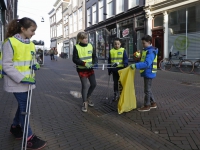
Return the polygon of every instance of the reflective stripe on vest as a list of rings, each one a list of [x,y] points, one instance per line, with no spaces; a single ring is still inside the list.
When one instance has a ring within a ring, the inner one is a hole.
[[[153,65],[152,72],[152,73],[156,73],[157,71],[157,55],[156,55],[152,64]],[[145,50],[142,51],[142,56],[140,61],[143,62],[144,62],[146,57],[147,51]],[[146,70],[144,69],[140,69],[140,73],[144,72]],[[146,67],[146,69],[147,69],[147,68]]]
[[[93,49],[92,45],[88,43],[89,44],[85,47],[83,47],[78,44],[76,44],[76,48],[78,52],[79,59],[90,64],[92,64],[92,57]],[[88,69],[84,66],[82,66],[78,65],[78,68],[83,69]]]
[[[116,67],[124,67],[123,58],[124,52],[124,48],[121,48],[117,50],[113,48],[113,49],[110,50],[110,55],[111,63],[112,65],[118,62],[120,64]]]
[[[31,42],[28,44],[23,43],[17,39],[13,37],[12,37],[8,39],[12,47],[13,51],[13,63],[15,68],[22,74],[26,77],[30,77],[31,75],[31,69],[29,68],[31,64],[31,61],[36,58],[32,58],[35,57],[31,55],[31,52],[34,52],[35,54],[35,45]],[[34,74],[31,76],[34,77]]]

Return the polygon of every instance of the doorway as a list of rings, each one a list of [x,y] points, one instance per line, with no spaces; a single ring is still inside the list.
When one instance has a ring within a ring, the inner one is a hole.
[[[159,68],[159,64],[162,59],[163,59],[164,55],[164,33],[163,29],[159,29],[161,30],[153,30],[152,33],[152,45],[157,48],[158,48],[157,64],[158,69]]]

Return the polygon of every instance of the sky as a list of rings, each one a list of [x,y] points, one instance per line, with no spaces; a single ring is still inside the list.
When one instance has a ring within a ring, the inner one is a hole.
[[[50,46],[50,28],[49,17],[48,13],[52,10],[53,6],[53,4],[57,1],[55,0],[18,0],[18,13],[19,19],[24,17],[28,17],[36,21],[37,25],[37,29],[34,36],[30,39],[33,40],[40,40],[44,41],[45,45],[46,48],[47,46],[47,50]],[[42,17],[44,18],[44,22],[41,22]]]

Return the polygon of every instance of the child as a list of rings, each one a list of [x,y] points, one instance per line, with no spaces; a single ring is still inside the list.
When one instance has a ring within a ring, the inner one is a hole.
[[[116,65],[116,68],[112,68],[108,69],[108,75],[109,75],[113,74],[114,88],[114,94],[113,101],[117,101],[119,99],[118,88],[118,83],[119,77],[118,70],[122,69],[128,66],[128,58],[126,52],[124,48],[121,48],[121,43],[119,38],[115,38],[117,39],[114,39],[114,48],[110,50],[108,60],[108,64],[112,64],[109,66],[111,66],[115,67]]]
[[[144,77],[144,91],[145,95],[144,100],[144,106],[138,109],[138,111],[142,112],[149,111],[153,108],[157,108],[157,103],[156,105],[155,99],[152,93],[151,88],[152,83],[152,79],[156,77],[157,67],[157,57],[158,49],[152,46],[151,47],[152,41],[152,40],[151,36],[147,35],[146,35],[142,38],[142,42],[144,49],[142,52],[141,62],[134,64],[133,64],[129,66],[133,69],[140,69],[141,76]]]
[[[56,48],[54,51],[54,58],[57,62],[57,56],[58,52]]]
[[[73,54],[73,61],[77,66],[77,71],[81,81],[82,87],[82,96],[83,102],[82,111],[87,113],[88,105],[92,107],[94,106],[94,104],[90,98],[91,95],[96,86],[96,81],[94,71],[92,68],[93,66],[93,64],[97,64],[97,59],[95,51],[93,49],[92,45],[88,43],[88,36],[86,32],[79,32],[77,35],[77,43],[74,47]],[[89,79],[90,84],[89,91],[87,88],[87,79]]]
[[[35,79],[31,75],[31,62],[33,58],[32,52],[35,52],[35,48],[34,44],[29,40],[35,33],[37,26],[34,20],[25,17],[21,19],[16,19],[10,22],[7,31],[6,39],[3,45],[3,62],[2,60],[3,67],[4,77],[4,89],[5,91],[13,93],[18,103],[18,108],[15,117],[11,126],[10,131],[16,139],[21,139],[23,136],[23,132],[25,119],[25,115],[22,114],[22,112],[26,112],[26,108],[29,84],[32,84],[32,89],[36,88],[35,87]],[[28,130],[27,149],[39,149],[43,148],[46,144],[46,142],[40,139],[35,135],[32,132],[29,124],[28,126]],[[39,64],[33,64],[32,67],[34,70],[38,70],[40,68]]]

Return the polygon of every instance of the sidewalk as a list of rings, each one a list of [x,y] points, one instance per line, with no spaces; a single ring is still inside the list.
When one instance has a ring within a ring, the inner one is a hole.
[[[200,93],[200,76],[169,72],[158,71],[158,76],[153,82],[153,92],[158,104],[158,109],[153,109],[149,112],[142,113],[135,110],[119,115],[116,111],[116,103],[109,105],[106,99],[108,90],[107,85],[108,78],[107,71],[95,70],[97,82],[97,86],[92,97],[95,103],[95,108],[89,108],[88,114],[81,111],[82,99],[73,97],[69,91],[76,91],[80,92],[81,88],[80,82],[71,59],[64,59],[58,58],[58,61],[51,61],[49,56],[45,56],[45,65],[37,72],[36,77],[37,87],[33,92],[30,123],[34,133],[48,142],[44,150],[123,150],[179,150],[183,149],[190,150],[195,150],[200,149]],[[1,79],[0,82],[0,150],[19,150],[21,145],[21,140],[15,140],[9,132],[10,126],[16,110],[17,104],[13,95],[9,93],[4,92],[2,88],[3,82]],[[135,79],[135,84],[137,99],[137,104],[139,108],[143,103],[143,79],[139,75],[138,70]],[[112,86],[110,86],[110,92],[112,96]]]

